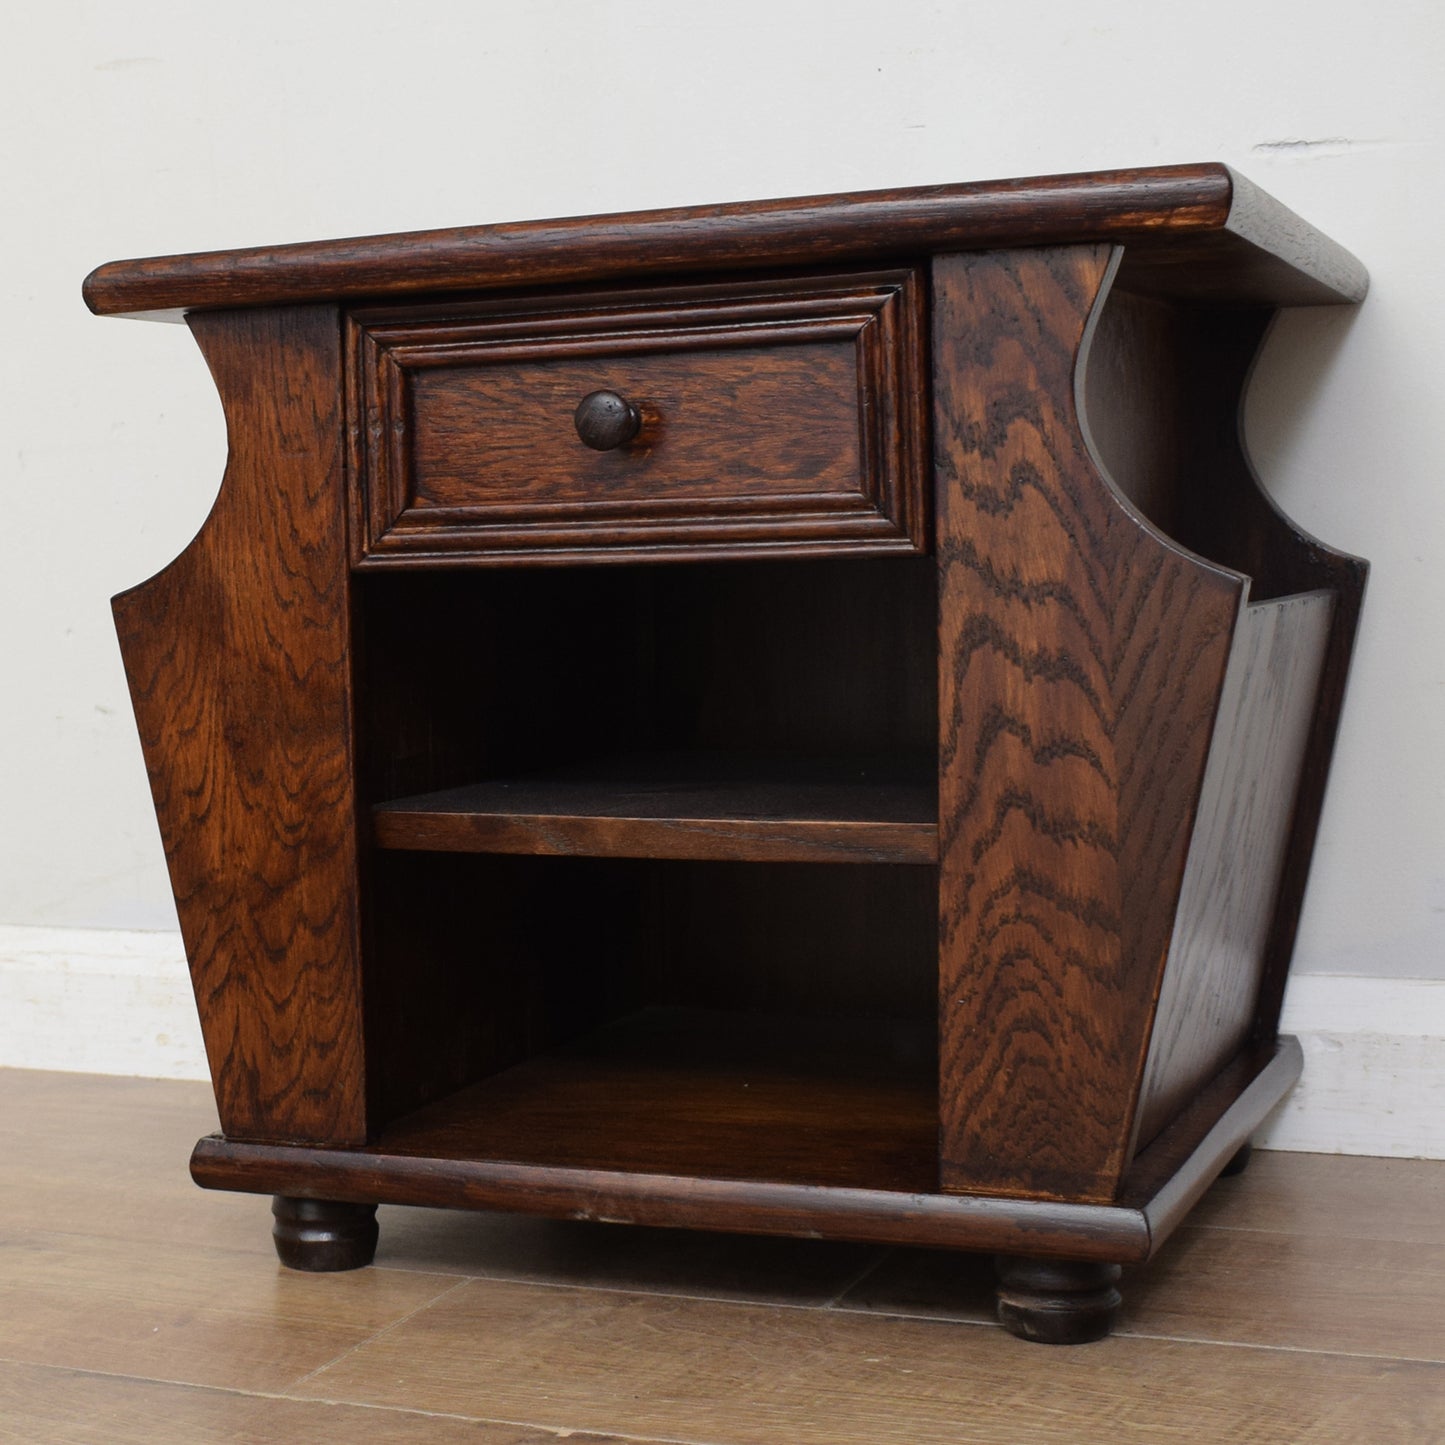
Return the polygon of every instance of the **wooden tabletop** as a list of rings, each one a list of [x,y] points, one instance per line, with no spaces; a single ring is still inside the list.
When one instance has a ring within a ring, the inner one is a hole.
[[[1113,240],[1127,247],[1124,283],[1139,289],[1273,305],[1350,303],[1364,297],[1367,273],[1354,257],[1224,164],[1198,164],[865,192],[414,232],[113,262],[94,270],[83,289],[93,312],[178,320],[187,309],[212,309],[391,297],[798,266],[906,261],[942,251]]]

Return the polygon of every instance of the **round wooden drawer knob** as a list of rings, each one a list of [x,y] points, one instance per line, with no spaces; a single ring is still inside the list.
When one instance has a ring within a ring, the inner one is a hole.
[[[611,391],[599,390],[584,397],[576,409],[574,421],[579,438],[587,447],[600,451],[612,450],[632,440],[641,429],[642,417],[640,411],[623,397]]]

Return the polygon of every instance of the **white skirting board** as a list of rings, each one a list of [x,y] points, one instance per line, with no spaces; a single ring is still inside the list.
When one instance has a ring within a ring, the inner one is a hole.
[[[1255,1138],[1258,1145],[1271,1149],[1445,1159],[1445,981],[1298,974],[1290,980],[1283,1029],[1300,1037],[1306,1057],[1303,1080]],[[0,1066],[205,1080],[208,1074],[179,934],[0,926]]]
[[[1288,981],[1281,1030],[1299,1036],[1304,1054],[1303,1078],[1254,1139],[1258,1146],[1269,1149],[1401,1157],[1445,1158],[1445,980],[1393,979],[1356,976],[1297,974]]]
[[[183,1079],[208,1079],[209,1075],[180,933],[0,926],[0,1066]]]

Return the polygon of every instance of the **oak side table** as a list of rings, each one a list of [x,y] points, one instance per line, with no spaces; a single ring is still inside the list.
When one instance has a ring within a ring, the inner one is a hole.
[[[1353,258],[1224,166],[1194,165],[430,232],[113,263],[85,283],[93,311],[184,320],[207,357],[226,411],[231,453],[216,507],[181,557],[113,604],[210,1059],[222,1132],[198,1142],[190,1168],[201,1186],[272,1194],[280,1258],[297,1269],[349,1269],[371,1261],[379,1202],[990,1251],[999,1257],[1001,1320],[1024,1338],[1070,1343],[1108,1332],[1121,1267],[1153,1254],[1299,1075],[1300,1047],[1276,1029],[1365,578],[1365,564],[1300,533],[1260,491],[1239,439],[1240,393],[1278,307],[1359,302],[1367,277]]]

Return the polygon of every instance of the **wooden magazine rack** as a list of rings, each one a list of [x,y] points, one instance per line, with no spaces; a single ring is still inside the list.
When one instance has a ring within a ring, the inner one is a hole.
[[[1356,261],[1223,166],[1204,165],[437,232],[111,264],[86,282],[94,311],[184,318],[209,361],[227,413],[231,456],[216,508],[183,556],[114,605],[213,1074],[222,1132],[197,1144],[191,1172],[204,1187],[272,1193],[281,1258],[302,1269],[352,1268],[371,1260],[379,1202],[985,1250],[1001,1256],[1000,1317],[1027,1338],[1079,1341],[1109,1329],[1120,1266],[1149,1258],[1295,1080],[1301,1051],[1276,1028],[1364,581],[1365,565],[1299,533],[1259,490],[1239,441],[1239,400],[1251,362],[1278,307],[1358,302],[1366,279]]]

